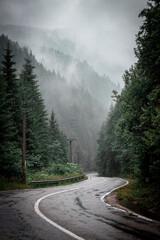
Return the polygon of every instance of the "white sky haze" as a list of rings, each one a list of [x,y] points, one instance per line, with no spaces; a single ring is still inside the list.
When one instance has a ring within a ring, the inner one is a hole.
[[[0,0],[0,24],[6,24],[23,25],[50,29],[61,28],[69,29],[75,35],[77,46],[76,53],[81,58],[85,59],[94,67],[96,71],[103,75],[104,73],[110,77],[113,82],[119,83],[123,86],[122,76],[125,70],[135,63],[136,59],[134,55],[135,40],[135,36],[138,32],[143,20],[138,18],[138,14],[146,7],[147,0],[26,0]]]

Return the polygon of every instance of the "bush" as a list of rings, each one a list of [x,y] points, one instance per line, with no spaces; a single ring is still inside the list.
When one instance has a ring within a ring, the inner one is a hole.
[[[82,174],[82,172],[83,172],[81,167],[73,163],[69,163],[63,164],[59,163],[55,163],[54,165],[53,163],[52,173],[53,173],[57,175],[63,175],[77,173]]]
[[[29,171],[33,172],[38,169],[38,170],[42,169],[43,164],[42,166],[41,156],[37,154],[38,155],[32,154],[28,154],[26,155],[27,169],[29,169]]]

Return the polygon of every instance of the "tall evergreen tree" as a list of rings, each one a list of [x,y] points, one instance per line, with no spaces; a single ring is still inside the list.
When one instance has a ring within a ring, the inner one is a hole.
[[[125,86],[120,96],[117,100],[114,110],[107,121],[105,130],[101,133],[102,139],[99,140],[98,157],[98,162],[100,163],[102,158],[101,153],[108,154],[105,158],[105,167],[107,168],[109,162],[119,161],[120,165],[120,171],[126,173],[131,172],[135,174],[144,182],[148,180],[160,182],[160,178],[158,173],[160,169],[160,159],[159,161],[160,152],[159,148],[160,142],[160,124],[159,126],[160,118],[160,57],[160,4],[159,0],[150,0],[147,5],[149,7],[140,12],[140,17],[145,17],[144,22],[137,36],[136,43],[137,41],[137,47],[135,51],[138,58],[137,64],[128,71],[125,72],[124,78]],[[115,113],[120,105],[119,112],[119,116],[117,119]],[[108,138],[112,141],[107,142]],[[114,156],[113,159],[109,156]],[[113,131],[109,131],[110,128]]]
[[[14,63],[10,48],[8,43],[8,48],[5,50],[4,59],[1,64],[2,65],[1,70],[0,76],[1,86],[1,96],[0,94],[1,102],[0,106],[1,108],[0,116],[1,140],[1,146],[0,155],[1,167],[0,174],[10,179],[15,175],[18,179],[21,174],[20,160],[21,162],[21,152],[19,143],[17,139],[18,130],[17,126],[16,117],[17,110],[15,107],[15,102],[18,97],[17,92],[16,70],[14,67]]]
[[[152,83],[159,82],[160,74],[160,47],[159,49],[160,41],[160,1],[158,0],[150,0],[147,4],[148,7],[141,11],[141,12],[138,17],[142,17],[144,18],[144,22],[142,26],[141,27],[136,39],[137,47],[135,50],[136,55],[138,58],[140,66],[143,71],[145,76],[149,78]]]
[[[112,105],[109,113],[106,120],[101,130],[100,135],[98,141],[98,146],[96,158],[96,162],[99,169],[99,172],[101,175],[114,176],[120,173],[120,163],[121,162],[117,161],[116,156],[119,149],[116,148],[116,131],[115,133],[116,127],[116,122],[119,117],[119,106],[118,106],[115,108],[114,109]]]
[[[141,118],[141,126],[143,126],[144,132],[143,142],[147,149],[149,154],[147,154],[149,166],[149,173],[151,178],[158,178],[160,183],[160,178],[157,169],[160,169],[160,159],[159,161],[160,152],[159,148],[160,144],[160,127],[159,123],[160,119],[160,0],[150,0],[148,3],[148,8],[144,9],[139,16],[144,18],[144,22],[137,37],[137,46],[136,53],[139,59],[138,63],[140,67],[144,77],[145,85],[146,104],[143,106]]]
[[[8,97],[9,97],[12,104],[16,103],[15,102],[16,94],[17,90],[17,86],[16,71],[15,66],[14,68],[15,62],[13,60],[13,55],[12,55],[9,43],[8,41],[7,49],[5,49],[5,53],[3,57],[5,57],[4,58],[1,63],[2,65],[2,74],[7,83],[7,89]]]
[[[3,57],[4,58],[1,63],[2,69],[2,74],[7,84],[7,90],[6,88],[7,94],[7,98],[9,102],[10,106],[12,106],[11,110],[15,127],[16,128],[14,132],[15,132],[15,136],[17,139],[18,129],[18,120],[20,116],[19,115],[20,112],[18,107],[19,103],[18,90],[18,82],[17,78],[16,73],[15,63],[13,59],[14,57],[10,48],[10,44],[8,41],[7,48],[5,49],[5,53]]]
[[[30,170],[35,171],[44,167],[48,166],[50,159],[50,144],[49,129],[47,117],[44,104],[41,95],[36,78],[36,76],[33,72],[34,68],[29,58],[26,58],[20,76],[20,100],[22,107],[26,112],[26,138],[27,154],[26,158],[27,160],[27,165]]]
[[[51,136],[52,154],[52,158],[53,162],[58,163],[66,163],[68,160],[68,152],[67,141],[66,137],[63,133],[59,128],[57,121],[55,118],[55,116],[54,111],[52,111],[50,119],[50,132]]]

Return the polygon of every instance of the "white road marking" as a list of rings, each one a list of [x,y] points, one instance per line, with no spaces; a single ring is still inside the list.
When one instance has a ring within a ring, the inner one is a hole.
[[[69,191],[73,191],[78,190],[83,188],[73,188],[71,189],[65,190],[49,194],[37,200],[34,206],[35,212],[42,218],[53,226],[65,233],[78,240],[84,240],[86,239],[82,238],[79,236],[64,228],[51,220],[44,215],[42,213],[39,209],[39,205],[42,200],[48,197],[62,193],[69,192]],[[106,182],[106,178],[104,181],[99,184],[94,185],[90,186],[93,187],[101,184],[105,182]],[[91,180],[91,178],[87,179],[90,180]]]
[[[71,191],[80,190],[80,189],[82,190],[84,188],[73,188],[71,189],[65,190],[49,194],[44,196],[36,201],[34,207],[36,213],[42,218],[53,226],[60,230],[61,231],[67,234],[75,239],[80,240],[85,240],[85,239],[64,228],[58,224],[54,222],[48,218],[44,215],[42,213],[39,209],[39,205],[42,200],[48,197],[59,194]],[[122,185],[113,189],[109,192],[108,192],[101,197],[101,201],[105,203],[105,197],[115,190],[124,186],[128,184],[130,182],[126,181],[125,184]],[[146,220],[152,221],[152,220],[145,217],[139,215],[130,211],[127,211],[137,216]],[[92,188],[103,183],[107,181],[107,179],[104,180],[104,181],[98,184],[93,185],[89,186]],[[117,210],[118,209],[119,211],[119,208],[112,207],[112,206],[108,204],[107,205]],[[92,178],[87,179],[89,180]],[[124,211],[125,213],[125,210],[121,210]]]
[[[110,194],[117,189],[118,189],[125,186],[129,184],[129,182],[125,180],[125,184],[124,184],[113,189],[105,194],[101,197],[101,201],[105,203],[105,200],[103,200],[107,197],[106,196]],[[109,205],[109,204],[108,203],[108,205]]]
[[[109,192],[108,192],[101,197],[101,201],[107,205],[107,206],[111,207],[116,210],[126,212],[128,212],[142,219],[149,221],[153,221],[153,220],[143,216],[131,211],[128,209],[126,210],[115,207],[112,206],[112,205],[105,202],[105,198],[111,193],[117,189],[118,189],[125,186],[129,184],[129,182],[125,180],[126,183],[120,186],[113,189]]]
[[[74,189],[65,190],[49,194],[37,200],[34,206],[35,212],[42,218],[53,226],[65,233],[78,240],[84,240],[84,238],[81,238],[81,237],[77,235],[62,227],[48,218],[44,215],[43,215],[39,209],[39,205],[42,200],[53,195],[54,195],[62,193],[72,191],[80,189],[78,188],[72,188]]]

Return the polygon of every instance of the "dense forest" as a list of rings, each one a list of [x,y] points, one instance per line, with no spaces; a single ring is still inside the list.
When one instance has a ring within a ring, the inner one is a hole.
[[[69,158],[67,138],[60,129],[53,110],[52,111],[49,118],[39,89],[37,77],[34,73],[34,67],[31,60],[32,55],[26,51],[26,56],[22,68],[18,74],[10,47],[10,43],[9,40],[7,46],[4,52],[3,58],[1,62],[0,73],[1,90],[0,93],[0,137],[1,141],[0,150],[0,178],[4,177],[10,181],[11,180],[21,181],[23,172],[22,166],[25,167],[22,163],[22,142],[23,142],[26,137],[26,146],[25,153],[23,148],[23,154],[25,154],[27,164],[27,172],[30,173],[38,172],[43,170],[58,174],[66,173],[67,171],[72,172],[74,167],[74,171],[79,171],[81,169],[72,164],[68,165]],[[24,120],[26,128],[25,138],[24,137],[22,132]],[[25,121],[24,118],[24,112],[25,114]],[[7,39],[3,36],[5,40]]]
[[[73,161],[82,165],[86,171],[95,169],[95,165],[94,158],[97,144],[96,143],[97,135],[100,129],[100,127],[105,117],[106,111],[109,107],[111,103],[111,95],[113,89],[120,90],[117,86],[110,81],[108,77],[98,75],[90,65],[85,61],[80,61],[76,60],[72,57],[52,48],[42,47],[44,48],[39,47],[39,51],[43,57],[43,64],[38,62],[32,52],[25,47],[20,47],[19,43],[9,40],[8,37],[2,34],[0,37],[0,60],[3,61],[4,50],[7,46],[7,42],[10,41],[10,47],[14,56],[13,57],[18,74],[20,73],[24,59],[29,51],[30,58],[34,67],[34,71],[37,76],[40,91],[46,107],[47,112],[50,116],[53,109],[54,109],[55,115],[60,127],[67,136],[67,137],[77,139],[72,143],[73,151]],[[30,37],[34,32],[32,28],[18,27],[12,26],[15,30],[18,39],[21,40],[24,33],[27,33]],[[0,30],[4,30],[5,33],[9,33],[15,37],[8,25]],[[50,71],[46,68],[45,62],[50,62]],[[38,31],[37,35],[43,36],[43,30],[36,30]],[[49,39],[46,44],[50,43],[54,44],[56,40]],[[71,69],[73,70],[71,74]]]
[[[148,1],[147,8],[142,11],[139,16],[144,18],[143,24],[140,28],[140,30],[136,37],[136,46],[135,53],[138,60],[136,64],[126,71],[123,77],[125,86],[120,95],[115,91],[113,91],[113,96],[115,103],[111,108],[106,120],[102,127],[99,135],[98,146],[96,157],[97,164],[100,175],[105,176],[131,175],[138,178],[142,183],[151,183],[159,186],[160,182],[160,101],[160,4],[159,0]]]
[[[86,170],[93,169],[95,166],[93,159],[96,147],[96,137],[101,123],[104,117],[104,108],[94,97],[94,92],[90,92],[85,88],[68,83],[65,78],[61,76],[59,72],[56,75],[55,71],[46,70],[42,64],[38,63],[34,55],[25,47],[21,48],[17,42],[13,42],[6,36],[2,34],[0,37],[1,85],[2,86],[1,97],[1,158],[0,162],[1,168],[0,176],[4,178],[21,180],[22,174],[22,167],[23,117],[25,111],[26,123],[26,148],[27,174],[43,171],[50,173],[53,172],[57,174],[61,174],[74,172],[81,172],[81,168],[73,164],[69,163],[69,139],[74,138],[72,146],[73,162],[82,166]],[[76,62],[81,69],[81,74],[87,76],[89,81],[93,77],[97,82],[96,77],[101,78],[101,84],[99,88],[99,95],[101,90],[108,86],[104,77],[99,77],[85,61],[84,63]],[[111,87],[112,83],[110,82],[109,92],[112,91]],[[106,97],[109,98],[109,93]]]
[[[116,176],[129,174],[137,178],[144,183],[160,183],[159,173],[160,169],[160,96],[160,43],[159,39],[160,33],[160,5],[159,0],[150,0],[146,8],[140,13],[139,17],[143,17],[144,21],[136,37],[136,43],[135,54],[138,60],[123,76],[125,86],[120,94],[119,87],[112,83],[108,76],[100,76],[85,60],[81,61],[76,59],[69,54],[74,46],[73,42],[59,37],[59,33],[55,31],[51,33],[47,31],[20,26],[0,26],[0,32],[4,33],[0,37],[0,79],[1,83],[0,102],[1,107],[0,118],[0,137],[1,141],[0,156],[0,176],[21,179],[22,175],[22,164],[23,116],[26,115],[26,147],[27,171],[32,172],[44,170],[52,171],[53,165],[59,167],[63,165],[67,166],[69,159],[69,139],[74,139],[73,148],[73,161],[83,166],[85,171],[98,169],[99,174],[103,176]],[[38,62],[35,55],[28,49],[32,45],[35,34],[39,38],[43,36],[42,45],[32,49],[43,62]],[[96,143],[97,134],[107,112],[107,117],[103,124],[99,133],[98,148]],[[13,41],[4,35],[10,33],[8,36],[29,47],[21,47],[18,42]],[[113,95],[111,100],[111,93],[114,88]],[[43,45],[46,40],[47,46]],[[27,33],[29,37],[25,40]],[[66,51],[62,52],[64,47]],[[94,161],[95,151],[96,156]]]

